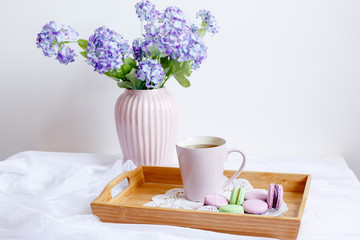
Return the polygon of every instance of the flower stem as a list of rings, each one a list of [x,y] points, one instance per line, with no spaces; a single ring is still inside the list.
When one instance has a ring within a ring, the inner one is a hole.
[[[59,45],[60,48],[63,44],[70,43],[77,43],[77,41],[66,41],[60,42],[54,41],[53,43],[52,41],[52,46],[57,45]]]
[[[164,80],[160,87],[161,88],[163,88],[165,84],[170,77],[172,75],[168,76],[164,79]]]
[[[77,43],[77,41],[63,41],[65,42],[61,42],[60,44],[67,43]]]
[[[142,46],[142,42],[143,32],[143,21],[141,21],[141,31],[140,42],[140,46]]]
[[[142,59],[142,44],[143,30],[143,21],[141,21],[141,28],[140,43],[140,62]]]

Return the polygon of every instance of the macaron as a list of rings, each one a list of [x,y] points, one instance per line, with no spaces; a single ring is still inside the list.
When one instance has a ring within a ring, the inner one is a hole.
[[[270,184],[268,189],[267,204],[268,204],[270,209],[272,209],[279,210],[283,201],[283,189],[282,185],[278,184],[272,184],[274,183]]]
[[[210,194],[204,197],[204,205],[209,206],[213,206],[217,208],[222,207],[220,206],[225,205],[229,204],[229,203],[228,199],[224,196],[220,194]]]
[[[245,200],[256,199],[262,200],[263,201],[267,201],[267,196],[268,196],[265,190],[264,191],[258,190],[252,190],[245,193]]]
[[[229,204],[231,205],[224,205],[219,208],[219,212],[236,213],[244,213],[244,208],[242,206],[238,205],[233,205]]]
[[[242,205],[243,201],[244,203],[245,193],[245,189],[241,187],[240,186],[238,197],[236,203],[236,205]]]
[[[240,189],[240,188],[235,186],[232,191],[230,198],[230,203],[231,205],[235,205],[237,201],[238,196]]]
[[[233,205],[241,205],[243,203],[245,195],[245,189],[241,187],[240,188],[235,186],[232,191],[230,198],[230,204]]]
[[[249,214],[264,215],[266,215],[268,212],[268,204],[264,201],[257,199],[251,199],[249,200],[245,200],[242,205],[244,209],[245,212]]]

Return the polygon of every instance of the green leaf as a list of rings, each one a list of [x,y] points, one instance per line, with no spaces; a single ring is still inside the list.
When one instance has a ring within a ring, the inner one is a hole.
[[[165,68],[167,69],[164,69],[164,73],[167,77],[169,75],[167,75],[170,69],[169,68]]]
[[[170,68],[170,72],[171,70],[172,74],[174,74],[182,69],[180,69],[181,67],[181,62],[173,61],[173,63],[169,66]]]
[[[111,78],[116,81],[119,81],[120,79],[116,77],[112,74],[108,72],[106,72],[103,74]]]
[[[135,89],[142,90],[140,89],[144,89],[145,83],[145,81],[140,81],[139,79],[139,84],[137,85]]]
[[[160,63],[164,69],[167,68],[168,68],[169,62],[168,58],[160,58]]]
[[[119,79],[125,80],[125,76],[123,72],[122,73],[121,69],[113,69],[109,70],[110,71],[104,73],[105,75],[110,77],[117,81],[121,80]]]
[[[78,41],[77,39],[78,44],[82,49],[86,50],[87,48],[87,46],[88,40],[83,39],[79,39]]]
[[[197,32],[200,36],[202,38],[205,36],[206,32],[206,28],[201,28],[197,30]]]
[[[164,58],[160,58],[160,64],[164,67],[162,68],[167,68],[168,62],[169,64],[169,59],[165,57]]]
[[[121,67],[122,68],[120,68],[124,75],[125,75],[131,72],[133,68],[128,64],[127,63],[123,63]]]
[[[181,66],[181,69],[185,76],[189,77],[191,75],[192,71],[192,67],[190,61],[186,61],[188,62],[183,62]]]
[[[136,73],[136,69],[133,68],[130,73],[129,73],[125,76],[127,80],[129,80],[131,83],[133,89],[142,89],[142,81],[138,79]]]
[[[113,73],[116,78],[120,79],[125,80],[125,74],[119,69],[115,69],[117,70],[113,72],[115,73]]]
[[[183,75],[179,73],[175,74],[174,75],[175,79],[179,82],[180,85],[187,88],[188,86],[189,88],[191,84],[190,83],[188,79]]]
[[[191,85],[187,77],[191,75],[191,73],[192,67],[190,61],[184,62],[182,62],[172,61],[170,65],[169,63],[168,69],[164,70],[167,71],[165,76],[170,77],[172,74],[178,82],[184,87],[188,87]]]
[[[149,46],[148,49],[149,52],[151,53],[152,57],[159,58],[163,58],[168,56],[169,55],[160,51],[160,50],[153,46]]]
[[[133,89],[133,87],[131,83],[127,81],[120,81],[116,84],[121,88]]]
[[[161,52],[157,48],[153,46],[149,46],[148,49],[148,50],[151,54],[152,56],[159,57]]]
[[[79,53],[84,57],[87,58],[87,55],[88,51],[83,51]]]
[[[130,57],[128,57],[125,59],[125,63],[129,65],[129,66],[133,68],[137,68],[137,65],[135,60]]]
[[[131,69],[133,70],[129,73],[125,75],[126,79],[130,81],[131,82],[139,81],[138,80],[136,74],[136,69]]]
[[[168,77],[172,74],[171,67],[172,63],[173,65],[174,60],[170,58],[166,57],[162,58],[160,58],[160,63],[162,66],[164,70],[164,74]]]
[[[134,69],[137,69],[136,61],[129,57],[127,57],[123,62],[123,64],[120,69],[121,69],[122,73],[125,75],[131,72],[133,68]]]

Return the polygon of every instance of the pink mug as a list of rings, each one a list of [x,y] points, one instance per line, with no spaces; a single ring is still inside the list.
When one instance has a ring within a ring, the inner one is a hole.
[[[238,177],[245,165],[246,159],[245,155],[239,150],[235,148],[227,148],[225,140],[218,137],[201,136],[197,137],[192,137],[181,140],[177,142],[176,147],[183,185],[186,199],[193,201],[203,201],[205,196],[209,194],[220,193],[222,189],[232,182],[236,178]],[[224,168],[224,162],[229,154],[234,152],[241,153],[243,160],[239,169],[231,178],[224,182],[223,174]]]

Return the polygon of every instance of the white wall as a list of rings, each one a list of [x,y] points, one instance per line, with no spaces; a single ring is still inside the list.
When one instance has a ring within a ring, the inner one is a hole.
[[[219,34],[206,40],[209,48],[208,58],[200,69],[191,76],[192,87],[184,89],[173,80],[166,86],[175,96],[179,104],[179,138],[192,135],[217,135],[228,138],[230,145],[241,147],[244,152],[258,154],[316,154],[339,153],[343,155],[352,169],[360,176],[360,57],[360,2],[344,0],[260,1],[189,1],[178,1],[152,0],[160,9],[172,4],[181,7],[190,21],[194,21],[196,11],[204,8],[212,11],[221,26]],[[91,1],[82,0],[42,1],[0,1],[0,70],[0,160],[17,152],[27,150],[69,151],[114,154],[120,153],[113,117],[114,103],[123,90],[118,88],[114,81],[96,73],[79,56],[76,62],[67,66],[58,64],[56,60],[44,57],[35,44],[36,35],[49,20],[54,20],[60,24],[69,24],[77,30],[82,38],[88,38],[95,28],[104,25],[119,32],[130,41],[140,34],[140,23],[135,16],[134,5],[137,1],[113,0]]]

